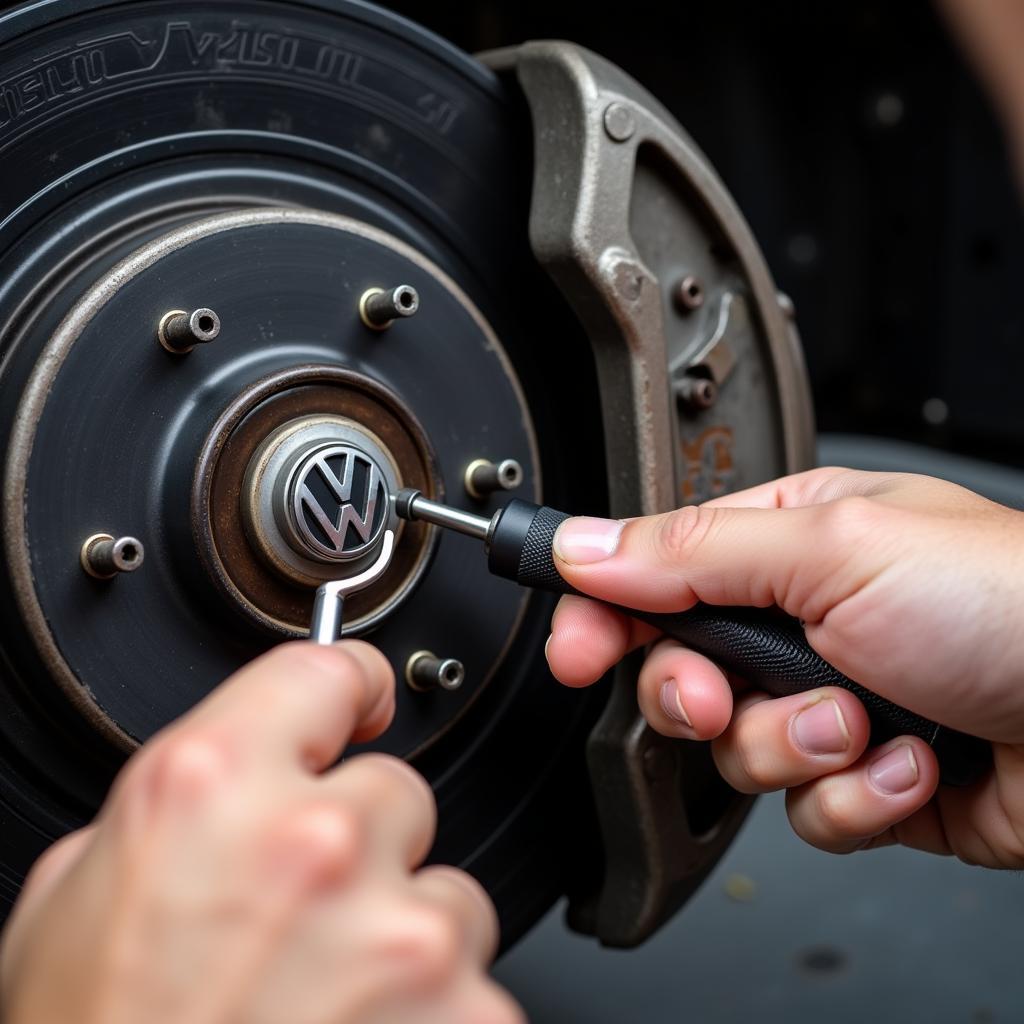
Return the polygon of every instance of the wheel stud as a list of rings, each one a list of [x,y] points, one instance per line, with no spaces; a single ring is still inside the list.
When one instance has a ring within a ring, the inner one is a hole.
[[[160,322],[158,330],[158,339],[163,347],[174,354],[183,355],[189,353],[197,345],[211,342],[218,337],[221,327],[220,317],[210,308],[200,308],[190,313],[183,310],[173,310],[164,315]]]
[[[438,688],[453,691],[461,687],[465,678],[465,669],[460,661],[449,658],[440,659],[428,651],[420,651],[413,654],[408,660],[405,671],[406,679],[411,688],[418,691],[428,691]]]
[[[476,459],[467,467],[464,477],[464,482],[467,493],[475,499],[485,499],[489,494],[502,490],[513,490],[522,484],[524,474],[521,464],[513,459],[505,459],[496,464],[486,459]]]
[[[700,280],[694,275],[685,275],[674,289],[674,298],[677,308],[683,312],[691,312],[699,308],[704,303],[704,287]]]
[[[718,395],[718,388],[714,381],[708,378],[687,375],[678,381],[676,388],[676,398],[684,405],[694,411],[701,411],[711,408],[716,402]]]
[[[120,573],[130,573],[141,567],[144,559],[144,547],[138,539],[130,536],[115,538],[111,535],[102,533],[90,536],[82,546],[80,559],[83,569],[91,576],[101,579],[110,579]]]
[[[419,310],[419,296],[416,289],[408,285],[400,285],[389,289],[371,288],[362,295],[359,305],[360,317],[366,326],[379,331],[386,329],[397,319],[411,317]]]

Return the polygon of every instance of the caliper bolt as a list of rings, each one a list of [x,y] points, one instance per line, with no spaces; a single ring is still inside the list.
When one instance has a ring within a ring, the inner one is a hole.
[[[634,135],[636,124],[632,111],[624,104],[620,102],[612,102],[605,109],[603,115],[603,121],[606,133],[613,141],[622,143],[627,141]]]
[[[366,326],[379,331],[386,329],[397,319],[413,316],[419,309],[419,296],[417,290],[409,285],[400,285],[390,289],[374,288],[369,289],[362,295],[359,305],[360,317]]]
[[[173,310],[165,314],[158,327],[158,338],[161,345],[169,352],[179,355],[187,354],[198,344],[204,344],[214,341],[219,335],[221,328],[220,317],[210,308],[199,308],[190,313],[184,310]]]
[[[83,569],[90,575],[99,579],[110,579],[120,573],[130,573],[141,567],[144,559],[144,547],[138,539],[130,536],[115,538],[109,534],[101,533],[90,536],[82,545],[80,559]]]
[[[524,474],[521,464],[513,459],[505,459],[496,464],[483,458],[472,461],[464,473],[464,482],[467,493],[473,498],[480,500],[497,491],[504,490],[513,490],[522,484]]]
[[[685,275],[675,288],[674,299],[677,306],[682,312],[690,312],[699,308],[704,303],[704,289],[700,280],[695,275]]]
[[[679,401],[694,411],[701,411],[711,408],[717,399],[718,395],[718,388],[714,381],[708,378],[688,375],[679,380],[676,386],[676,396]]]
[[[461,687],[465,678],[465,669],[460,661],[449,658],[439,659],[430,651],[418,651],[408,659],[405,672],[406,680],[412,689],[423,692],[438,688],[453,691]]]

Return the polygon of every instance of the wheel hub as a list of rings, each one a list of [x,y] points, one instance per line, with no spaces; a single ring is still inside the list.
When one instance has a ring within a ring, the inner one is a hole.
[[[420,254],[391,237],[353,220],[310,212],[252,208],[189,223],[137,249],[110,270],[72,307],[38,360],[17,417],[9,481],[20,500],[8,504],[8,552],[31,635],[58,682],[93,726],[120,743],[141,739],[184,711],[227,674],[216,637],[228,628],[213,598],[271,635],[306,636],[318,583],[359,573],[373,562],[385,528],[402,530],[398,552],[382,578],[347,602],[346,633],[374,630],[400,676],[411,653],[426,648],[458,652],[467,679],[447,704],[417,706],[409,694],[409,719],[395,726],[408,753],[434,741],[493,675],[522,614],[524,595],[490,578],[482,562],[466,567],[456,553],[438,559],[436,530],[397,523],[388,495],[404,485],[443,495],[445,474],[429,437],[443,438],[453,484],[476,453],[496,440],[528,469],[531,489],[539,474],[528,412],[497,337],[458,287]],[[109,524],[109,533],[129,532],[146,545],[147,569],[104,585],[55,558],[32,565],[30,551],[71,551]],[[382,333],[363,323],[359,299],[375,281],[412,280],[423,304],[416,317]],[[161,344],[167,307],[215,309],[220,328],[216,339],[181,354]],[[180,633],[182,645],[196,652],[185,685],[157,648],[127,646],[122,638],[154,621]],[[466,600],[487,600],[488,613],[468,639],[458,619],[426,609],[451,607],[452,573],[467,584]],[[139,672],[165,681],[143,703],[133,693]],[[116,394],[119,443],[110,446],[110,400]],[[85,373],[97,380],[89,394],[77,385]],[[410,615],[394,617],[414,594]],[[462,376],[445,353],[458,352]],[[343,279],[332,268],[358,266]],[[70,620],[63,610],[72,604],[81,611]]]
[[[242,507],[250,535],[273,566],[293,555],[325,564],[324,575],[354,575],[348,563],[373,561],[389,519],[388,499],[401,485],[396,466],[378,442],[354,423],[339,420],[309,418],[285,425],[264,443],[247,468]]]
[[[295,507],[300,479],[314,464],[321,446],[343,445],[366,455],[378,469],[380,481],[389,491],[411,479],[432,493],[444,492],[438,462],[424,428],[396,394],[366,374],[329,364],[287,368],[258,380],[235,397],[210,429],[196,464],[190,516],[199,554],[211,578],[229,601],[261,627],[291,636],[304,636],[312,613],[312,589],[324,581],[356,575],[372,563],[383,531],[390,526],[402,540],[389,568],[378,581],[346,600],[346,633],[355,635],[370,629],[401,604],[424,573],[438,538],[429,530],[400,524],[378,492],[371,541],[329,558],[322,544],[330,538],[315,523],[316,509],[337,525],[349,503],[336,497],[319,471],[314,477],[314,501],[303,505],[301,518]],[[298,525],[313,520],[307,534]],[[368,514],[356,505],[353,513]]]
[[[474,496],[464,483],[471,464],[521,466],[520,496],[540,498],[542,453],[549,501],[600,513],[604,491],[598,405],[586,339],[529,254],[529,147],[515,101],[482,66],[405,20],[349,0],[56,0],[0,13],[0,65],[6,81],[29,84],[58,66],[67,83],[87,64],[97,72],[0,128],[0,441],[4,470],[0,661],[0,813],[9,824],[0,861],[0,904],[11,901],[30,862],[52,839],[92,818],[128,749],[186,711],[246,661],[309,628],[316,579],[353,572],[358,561],[322,562],[279,508],[258,530],[244,509],[255,500],[245,474],[278,431],[302,420],[354,425],[345,440],[403,483],[486,515],[501,504],[485,480]],[[560,807],[560,831],[581,836],[587,804],[560,795],[584,791],[579,745],[602,694],[565,692],[548,679],[541,657],[551,605],[494,579],[459,544],[405,528],[388,575],[346,603],[346,625],[384,650],[398,680],[396,721],[376,747],[412,760],[434,787],[443,816],[434,855],[475,872],[499,902],[507,941],[527,927],[562,889],[547,807]],[[576,430],[584,440],[565,473],[560,441]],[[284,45],[268,63],[240,38]],[[552,371],[568,384],[557,402],[546,400]]]

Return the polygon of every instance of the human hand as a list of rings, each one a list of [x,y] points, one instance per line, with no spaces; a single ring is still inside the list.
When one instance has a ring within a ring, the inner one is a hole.
[[[94,824],[59,841],[36,863],[8,928],[0,955],[0,1017],[9,1024],[72,1021],[82,1024],[171,1024],[367,1022],[509,1024],[523,1020],[518,1008],[484,973],[498,941],[496,915],[484,891],[465,874],[443,866],[416,870],[431,846],[437,816],[431,790],[419,775],[398,759],[376,754],[359,755],[332,767],[348,741],[372,739],[389,725],[394,709],[394,678],[388,663],[374,647],[355,641],[324,648],[303,642],[279,647],[240,671],[185,717],[163,731],[129,761]]]
[[[672,737],[713,740],[712,753],[725,780],[748,794],[787,788],[787,811],[795,831],[815,846],[840,853],[894,842],[991,866],[1024,868],[1024,516],[944,481],[901,474],[876,474],[829,468],[788,477],[696,507],[621,524],[589,519],[569,520],[555,536],[556,565],[573,587],[603,600],[651,611],[680,611],[695,604],[777,606],[805,622],[807,639],[818,652],[846,675],[882,696],[935,721],[994,741],[995,772],[971,787],[937,789],[938,769],[932,749],[915,737],[902,737],[867,751],[869,721],[861,703],[844,689],[830,688],[774,700],[736,687],[707,659],[665,639],[651,650],[638,681],[638,704],[653,729]],[[588,686],[629,651],[658,639],[656,631],[596,602],[569,596],[556,609],[547,654],[553,673],[568,686]]]

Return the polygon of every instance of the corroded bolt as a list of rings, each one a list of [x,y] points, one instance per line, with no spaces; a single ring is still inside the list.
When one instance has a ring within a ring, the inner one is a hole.
[[[718,396],[718,388],[714,381],[708,378],[688,375],[679,380],[676,387],[676,398],[694,411],[703,411],[713,406]]]
[[[674,297],[677,307],[685,312],[690,312],[700,307],[704,301],[704,288],[699,279],[693,275],[685,275],[676,287]]]
[[[464,482],[467,493],[473,498],[484,499],[490,494],[500,490],[513,490],[521,485],[524,475],[521,464],[513,459],[505,459],[496,464],[486,459],[476,459],[467,467],[464,477]]]
[[[110,579],[120,573],[127,573],[135,571],[144,563],[144,547],[138,539],[130,536],[115,538],[111,535],[102,533],[90,536],[84,543],[81,549],[80,559],[83,569],[90,575],[99,579]]]
[[[417,290],[409,285],[400,285],[389,289],[371,288],[362,295],[359,305],[360,316],[365,325],[377,331],[386,329],[397,319],[411,317],[419,310],[419,296]]]
[[[405,672],[407,683],[416,691],[427,691],[439,688],[451,691],[457,690],[463,684],[465,677],[465,669],[460,661],[449,658],[440,659],[428,651],[418,651],[408,659]]]
[[[173,310],[164,315],[158,327],[158,338],[162,346],[170,352],[180,355],[189,353],[198,344],[205,344],[217,339],[221,329],[221,321],[217,314],[210,308],[200,308],[190,313],[184,310]]]

